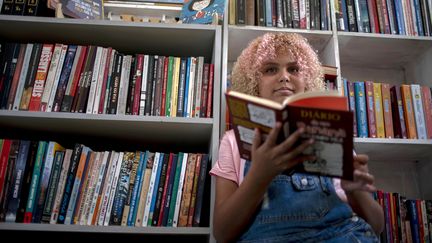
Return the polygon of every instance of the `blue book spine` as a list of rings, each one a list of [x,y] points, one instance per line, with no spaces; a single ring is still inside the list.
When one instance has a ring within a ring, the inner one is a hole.
[[[159,184],[160,176],[162,168],[163,160],[165,155],[164,153],[160,153],[159,161],[158,164],[159,164],[156,176],[152,195],[150,208],[149,215],[147,223],[148,226],[152,226],[153,215],[156,202],[157,195]]]
[[[355,82],[354,84],[356,109],[357,125],[358,137],[368,137],[368,128],[367,113],[365,97],[365,89],[364,82]]]
[[[268,27],[272,27],[272,0],[265,0],[265,10],[266,26]]]
[[[341,30],[345,31],[348,31],[349,29],[348,18],[348,14],[346,0],[341,0],[341,9],[343,18],[344,28]]]
[[[407,211],[409,211],[407,213],[409,217],[411,227],[412,241],[416,243],[420,243],[419,226],[418,219],[419,215],[417,213],[416,205],[416,201],[414,200],[406,200]]]
[[[405,29],[404,18],[402,7],[402,0],[394,0],[395,11],[397,22],[397,24],[400,36],[401,35],[406,35]]]
[[[420,36],[424,36],[423,25],[422,21],[422,17],[421,13],[420,4],[419,0],[412,0],[414,4],[414,9],[413,14],[415,14],[416,18],[416,23],[413,23],[417,25],[418,31],[418,35]]]
[[[143,174],[143,171],[146,171],[142,169],[146,167],[143,165],[146,161],[146,157],[147,153],[143,152],[139,152],[139,163],[138,167],[135,181],[134,186],[132,190],[132,195],[129,212],[127,220],[127,225],[130,226],[134,226],[135,220],[136,220],[136,216],[137,202],[139,202],[140,196],[141,186]]]

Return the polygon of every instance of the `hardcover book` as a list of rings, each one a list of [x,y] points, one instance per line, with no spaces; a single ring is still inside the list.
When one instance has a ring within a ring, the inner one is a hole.
[[[301,136],[302,141],[313,138],[315,143],[303,152],[304,154],[315,155],[316,160],[306,161],[298,166],[293,170],[353,180],[353,114],[348,108],[347,97],[342,96],[335,91],[315,91],[296,94],[288,97],[281,103],[229,90],[225,95],[232,120],[232,126],[234,130],[241,157],[247,160],[251,160],[251,152],[255,128],[259,128],[264,140],[277,122],[282,122],[281,132],[278,136],[279,143],[302,126],[306,130]]]

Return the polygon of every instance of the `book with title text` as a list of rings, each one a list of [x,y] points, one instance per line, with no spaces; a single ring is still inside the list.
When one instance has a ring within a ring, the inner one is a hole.
[[[234,130],[241,158],[251,161],[251,152],[255,128],[259,128],[264,140],[278,121],[282,124],[281,132],[278,136],[278,144],[302,126],[304,131],[301,136],[302,141],[313,138],[315,143],[305,150],[303,154],[314,155],[315,159],[300,164],[293,170],[301,172],[305,172],[353,180],[353,113],[348,109],[346,97],[342,96],[335,91],[314,91],[296,94],[286,98],[281,104],[270,100],[233,91],[229,91],[225,94],[232,121],[232,126]]]

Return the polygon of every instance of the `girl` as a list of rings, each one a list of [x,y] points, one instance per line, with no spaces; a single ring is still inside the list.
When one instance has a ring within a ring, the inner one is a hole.
[[[296,173],[289,175],[281,174],[299,163],[314,158],[302,155],[302,152],[314,142],[308,141],[296,146],[296,142],[303,130],[299,129],[279,145],[275,142],[282,125],[278,123],[272,130],[266,140],[262,142],[260,131],[256,128],[252,149],[252,161],[245,161],[240,158],[233,130],[227,131],[220,144],[219,158],[210,172],[216,179],[216,198],[214,212],[214,235],[218,242],[295,242],[304,241],[353,242],[378,242],[376,235],[383,231],[384,219],[381,207],[373,198],[370,192],[374,192],[374,177],[368,173],[367,155],[354,155],[354,181],[346,181],[308,174]],[[238,58],[232,72],[232,89],[280,102],[286,97],[296,93],[324,88],[320,63],[317,56],[305,38],[297,34],[286,33],[272,34],[268,33],[253,40]]]

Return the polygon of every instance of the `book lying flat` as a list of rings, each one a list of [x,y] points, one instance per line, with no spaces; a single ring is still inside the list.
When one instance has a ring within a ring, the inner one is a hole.
[[[281,132],[278,136],[278,144],[299,128],[304,127],[305,131],[301,136],[300,142],[312,138],[316,141],[303,154],[315,155],[316,159],[312,161],[306,161],[287,173],[298,172],[304,172],[352,180],[353,176],[353,114],[348,108],[347,98],[341,95],[336,91],[314,91],[295,94],[286,98],[281,104],[270,100],[233,91],[229,91],[225,94],[228,107],[240,154],[243,159],[251,160],[251,151],[255,128],[259,128],[264,140],[277,122],[281,122],[282,126]]]

